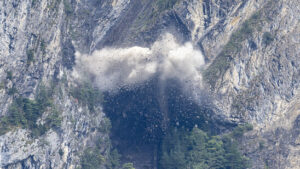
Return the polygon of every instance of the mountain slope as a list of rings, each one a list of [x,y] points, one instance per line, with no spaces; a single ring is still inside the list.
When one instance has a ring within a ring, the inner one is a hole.
[[[0,104],[1,125],[0,148],[0,168],[75,168],[80,166],[85,153],[99,153],[88,151],[88,147],[99,147],[101,168],[109,168],[115,162],[112,157],[114,141],[109,138],[110,123],[103,109],[101,93],[90,84],[79,82],[72,75],[75,64],[75,52],[89,54],[104,47],[129,47],[135,45],[149,48],[165,31],[174,34],[180,43],[191,41],[203,54],[207,63],[203,71],[204,86],[214,107],[214,114],[218,120],[233,124],[248,123],[254,125],[254,130],[247,133],[241,140],[240,149],[250,160],[253,168],[287,168],[296,169],[300,166],[299,155],[300,148],[298,99],[299,95],[299,83],[300,23],[300,3],[296,0],[285,1],[281,0],[264,1],[236,0],[129,0],[20,0],[12,1],[2,0],[0,4]],[[140,160],[131,160],[137,163],[136,168],[157,168],[154,148],[150,153]],[[32,118],[29,114],[35,111],[27,108],[38,104],[46,104],[38,107],[39,116]],[[49,92],[44,100],[40,99],[43,88]],[[220,129],[221,134],[228,132],[231,128]],[[14,111],[26,115],[15,116]],[[10,120],[16,117],[20,118],[19,122]],[[146,160],[149,156],[155,158]]]

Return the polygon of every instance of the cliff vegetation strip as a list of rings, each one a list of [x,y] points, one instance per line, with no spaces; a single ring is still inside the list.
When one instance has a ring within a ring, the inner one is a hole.
[[[276,0],[274,1],[269,1],[265,4],[263,8],[253,14],[250,18],[245,21],[237,31],[232,34],[229,40],[222,50],[213,61],[209,67],[205,70],[204,74],[204,78],[206,82],[210,85],[212,91],[215,89],[217,81],[222,78],[225,73],[230,66],[231,61],[236,57],[243,47],[242,44],[245,40],[250,39],[255,32],[260,32],[262,29],[264,23],[271,21],[267,14],[271,13],[274,6],[278,1]],[[273,38],[270,33],[265,33],[263,38],[265,44],[270,44]]]

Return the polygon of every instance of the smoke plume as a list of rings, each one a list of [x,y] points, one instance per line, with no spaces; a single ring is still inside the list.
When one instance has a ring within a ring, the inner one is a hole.
[[[201,52],[193,47],[192,43],[187,43],[180,45],[176,40],[173,35],[167,33],[158,40],[149,48],[147,48],[136,46],[128,48],[106,48],[95,51],[90,55],[76,52],[76,66],[73,73],[77,78],[91,78],[99,88],[101,91],[113,91],[123,87],[130,87],[145,82],[155,76],[158,76],[161,81],[164,81],[168,79],[176,79],[186,88],[201,88],[202,77],[200,72],[202,67],[204,66],[204,60]]]

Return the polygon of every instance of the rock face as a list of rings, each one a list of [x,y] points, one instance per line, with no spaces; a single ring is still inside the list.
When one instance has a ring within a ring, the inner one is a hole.
[[[94,146],[100,137],[102,140],[100,145],[103,158],[108,159],[111,149],[108,132],[102,129],[107,127],[106,116],[100,104],[92,105],[93,109],[87,105],[83,104],[72,94],[72,90],[78,85],[71,75],[75,60],[75,51],[90,53],[105,46],[114,47],[138,45],[149,46],[163,33],[167,31],[177,35],[179,42],[190,41],[203,52],[208,66],[202,71],[206,89],[210,89],[210,94],[222,117],[235,123],[252,123],[255,129],[245,135],[240,146],[245,155],[252,161],[252,168],[297,169],[300,165],[300,113],[299,109],[300,59],[300,2],[296,0],[255,0],[180,0],[167,2],[162,0],[18,0],[12,1],[2,0],[0,5],[0,118],[10,115],[10,107],[16,98],[22,97],[34,100],[41,85],[50,86],[54,82],[52,104],[60,112],[61,122],[59,129],[51,128],[44,134],[37,137],[32,137],[28,128],[16,127],[0,136],[0,168],[7,169],[44,168],[76,168],[80,166],[80,158],[85,149]],[[43,124],[53,109],[48,107],[37,122]],[[154,163],[147,166],[155,169]],[[143,168],[141,164],[136,169]],[[106,164],[101,168],[107,168]]]

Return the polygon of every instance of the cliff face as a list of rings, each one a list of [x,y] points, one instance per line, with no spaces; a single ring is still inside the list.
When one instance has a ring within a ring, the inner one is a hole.
[[[42,107],[44,111],[34,123],[47,128],[44,134],[32,136],[29,122],[10,126],[10,130],[0,136],[0,167],[9,169],[20,168],[77,168],[80,164],[82,154],[87,147],[98,145],[101,137],[100,150],[104,159],[108,160],[111,149],[106,115],[97,101],[92,105],[83,104],[73,90],[81,90],[72,75],[72,70],[75,64],[75,50],[85,54],[104,47],[119,47],[136,45],[149,46],[163,33],[167,31],[177,35],[180,42],[190,41],[201,50],[208,64],[202,73],[206,89],[210,89],[210,94],[218,110],[216,113],[223,116],[224,120],[236,123],[252,123],[255,129],[245,135],[240,146],[242,151],[252,162],[252,168],[296,169],[300,164],[300,154],[299,87],[300,23],[300,2],[293,0],[288,1],[280,0],[265,1],[261,0],[181,0],[168,2],[161,0],[44,0],[1,0],[0,5],[0,113],[2,119],[11,115],[11,105],[21,105],[16,101],[20,98],[28,98],[25,103],[39,103],[39,92],[43,86],[51,92],[51,105]],[[59,125],[49,120],[53,112],[60,112],[53,115],[60,118]]]
[[[62,117],[60,126],[58,130],[50,129],[45,135],[38,137],[31,137],[28,130],[13,127],[13,130],[1,136],[0,140],[1,148],[0,163],[2,168],[74,168],[80,161],[79,155],[87,145],[91,144],[100,137],[104,140],[109,138],[107,133],[94,130],[104,125],[105,116],[100,107],[96,108],[96,114],[91,113],[87,107],[82,107],[77,100],[71,97],[70,93],[72,82],[70,74],[74,62],[75,44],[79,44],[76,50],[82,50],[89,51],[93,37],[93,30],[108,29],[110,25],[114,20],[126,6],[126,2],[109,2],[101,3],[97,1],[77,2],[61,1],[57,0],[51,1],[1,1],[0,9],[1,13],[1,71],[1,116],[9,116],[9,108],[16,98],[25,97],[34,100],[41,85],[45,85],[47,89],[50,88],[54,89],[53,95],[50,99],[53,105],[47,107],[41,119],[42,124],[45,118],[53,113],[53,107],[60,113],[53,115]],[[104,142],[102,152],[109,152],[110,146],[109,142]],[[101,36],[101,30],[99,30],[97,37]],[[54,86],[50,87],[52,82],[56,83]],[[73,29],[72,24],[78,26]],[[98,25],[94,23],[101,23]]]
[[[299,129],[297,126],[299,122],[298,101],[299,81],[297,80],[299,75],[298,65],[299,47],[299,33],[300,29],[299,24],[299,9],[296,7],[299,3],[295,1],[284,2],[280,1],[270,1],[261,6],[261,8],[255,11],[253,16],[247,19],[245,23],[252,26],[251,34],[244,36],[248,38],[241,40],[237,38],[248,32],[243,25],[239,27],[237,31],[233,33],[230,40],[216,59],[224,57],[222,52],[229,54],[228,61],[226,70],[210,65],[209,70],[217,69],[219,79],[209,82],[213,84],[215,93],[220,99],[217,104],[225,111],[232,120],[245,121],[252,123],[256,129],[245,138],[245,151],[253,161],[254,168],[261,168],[265,167],[274,168],[297,168],[299,164],[298,156],[299,152]],[[231,49],[231,51],[227,53],[226,48]]]

